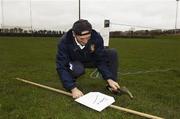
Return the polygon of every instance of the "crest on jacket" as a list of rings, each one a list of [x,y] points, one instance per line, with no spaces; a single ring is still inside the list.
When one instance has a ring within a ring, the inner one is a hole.
[[[95,44],[91,44],[90,47],[90,51],[92,54],[95,50]]]

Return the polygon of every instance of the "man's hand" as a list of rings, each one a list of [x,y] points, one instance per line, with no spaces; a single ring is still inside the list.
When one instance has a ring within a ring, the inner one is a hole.
[[[116,90],[120,88],[119,84],[111,79],[108,79],[107,81],[109,85],[112,89],[112,90],[116,91],[118,91]]]
[[[74,99],[78,98],[84,95],[76,86],[75,88],[74,88],[71,90],[72,96]]]

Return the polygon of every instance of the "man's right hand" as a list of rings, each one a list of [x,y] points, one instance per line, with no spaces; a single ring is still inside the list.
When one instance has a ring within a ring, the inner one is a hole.
[[[80,97],[84,95],[76,86],[75,88],[71,89],[72,97],[75,99]]]

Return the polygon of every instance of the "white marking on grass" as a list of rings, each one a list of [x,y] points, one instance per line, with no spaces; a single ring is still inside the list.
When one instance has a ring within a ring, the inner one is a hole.
[[[145,74],[150,73],[155,73],[162,72],[166,72],[174,70],[175,70],[177,69],[169,68],[167,69],[162,69],[148,70],[142,71],[128,72],[122,73],[118,72],[118,74],[122,76],[131,75]],[[99,78],[101,76],[97,69],[95,69],[90,75],[91,78]]]
[[[141,74],[152,73],[163,72],[167,72],[175,69],[170,68],[168,69],[163,69],[149,70],[143,71],[129,72],[123,73],[117,72],[121,74],[119,75],[132,75]]]

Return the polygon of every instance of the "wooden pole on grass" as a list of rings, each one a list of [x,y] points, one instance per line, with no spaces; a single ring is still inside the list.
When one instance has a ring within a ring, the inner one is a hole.
[[[125,108],[114,105],[111,105],[108,107],[112,107],[111,108],[126,112],[137,115],[143,117],[145,117],[151,119],[165,119],[160,117],[159,117],[144,113],[140,112]],[[72,94],[68,92],[61,90],[53,88],[48,86],[42,85],[37,83],[22,79],[23,78],[15,78],[18,80],[22,82],[37,86],[42,88],[50,90],[56,92],[69,96],[72,96]]]

